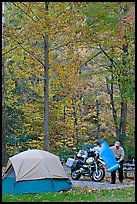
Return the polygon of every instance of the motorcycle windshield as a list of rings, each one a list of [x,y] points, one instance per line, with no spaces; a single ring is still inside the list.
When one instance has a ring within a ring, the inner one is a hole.
[[[101,142],[101,143],[100,158],[101,156],[104,161],[108,168],[107,172],[108,171],[110,173],[115,170],[119,168],[120,166],[120,164],[118,164],[114,156],[112,151],[106,141],[102,139]]]

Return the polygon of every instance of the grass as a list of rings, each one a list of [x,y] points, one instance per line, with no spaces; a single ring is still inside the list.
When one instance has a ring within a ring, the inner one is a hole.
[[[3,194],[2,197],[2,202],[135,202],[135,187],[114,188],[112,189],[90,189],[86,187],[74,187],[72,191],[68,191],[55,193],[51,193],[31,194],[9,195]]]

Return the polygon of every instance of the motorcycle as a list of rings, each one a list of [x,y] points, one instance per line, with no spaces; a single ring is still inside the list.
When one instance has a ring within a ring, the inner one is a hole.
[[[82,176],[86,176],[90,177],[93,181],[98,182],[99,182],[104,179],[105,175],[104,163],[100,157],[99,158],[99,153],[95,151],[89,150],[91,151],[88,151],[80,150],[77,154],[74,159],[74,161],[71,168],[71,177],[73,180],[77,180]]]

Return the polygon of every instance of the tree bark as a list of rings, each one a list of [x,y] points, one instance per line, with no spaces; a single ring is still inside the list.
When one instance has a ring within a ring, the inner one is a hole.
[[[100,128],[99,115],[99,103],[97,99],[96,101],[96,111],[97,121],[96,126],[97,124],[97,136],[99,142],[101,138],[100,135]]]
[[[49,113],[49,104],[48,87],[48,80],[49,64],[49,49],[48,40],[48,36],[46,33],[45,36],[44,43],[45,47],[44,45],[45,50],[43,51],[45,51],[44,56],[44,150],[49,151],[49,121],[48,117]],[[48,8],[48,2],[45,2],[45,8],[47,14]]]
[[[126,131],[127,115],[127,101],[123,96],[122,92],[122,88],[123,84],[121,85],[120,83],[120,87],[119,85],[121,92],[121,111],[120,126],[120,137],[125,136],[126,138]],[[124,66],[128,66],[125,64],[127,64],[126,60],[128,55],[128,44],[126,43],[127,44],[123,44],[123,57],[122,62]],[[122,70],[122,75],[126,77],[127,77],[127,73],[126,70]],[[126,41],[126,38],[124,35],[125,39]],[[126,84],[126,81],[125,82]],[[121,139],[122,141],[122,138]]]
[[[127,104],[123,102],[121,102],[121,114],[120,127],[120,134],[122,135],[126,135],[126,128],[127,114]]]
[[[116,138],[119,139],[119,130],[118,121],[117,112],[115,108],[115,106],[113,94],[113,82],[111,82],[111,88],[108,83],[108,79],[106,76],[106,84],[109,95],[110,95],[110,99],[112,107],[112,111],[114,122],[115,130],[116,134]],[[112,74],[112,78],[113,80],[113,76]]]
[[[76,140],[76,148],[78,152],[78,142],[79,144],[78,139],[78,126],[77,113],[75,106],[75,100],[76,99],[72,98],[72,102],[74,113],[74,120],[75,118],[74,123],[75,128]]]
[[[5,166],[6,162],[6,155],[7,157],[6,150],[6,145],[5,130],[5,88],[4,73],[4,59],[2,59],[3,63],[2,61],[2,166]],[[5,14],[6,8],[6,2],[2,2],[2,10],[3,14]],[[4,34],[4,29],[3,25],[5,22],[5,16],[3,16],[2,19],[2,34]],[[4,39],[2,37],[2,47],[6,46],[5,45]]]

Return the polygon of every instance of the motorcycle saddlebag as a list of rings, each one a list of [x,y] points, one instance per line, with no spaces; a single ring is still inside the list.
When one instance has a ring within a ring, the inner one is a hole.
[[[69,158],[68,157],[66,164],[67,167],[71,168],[73,164],[74,160],[75,159]]]

